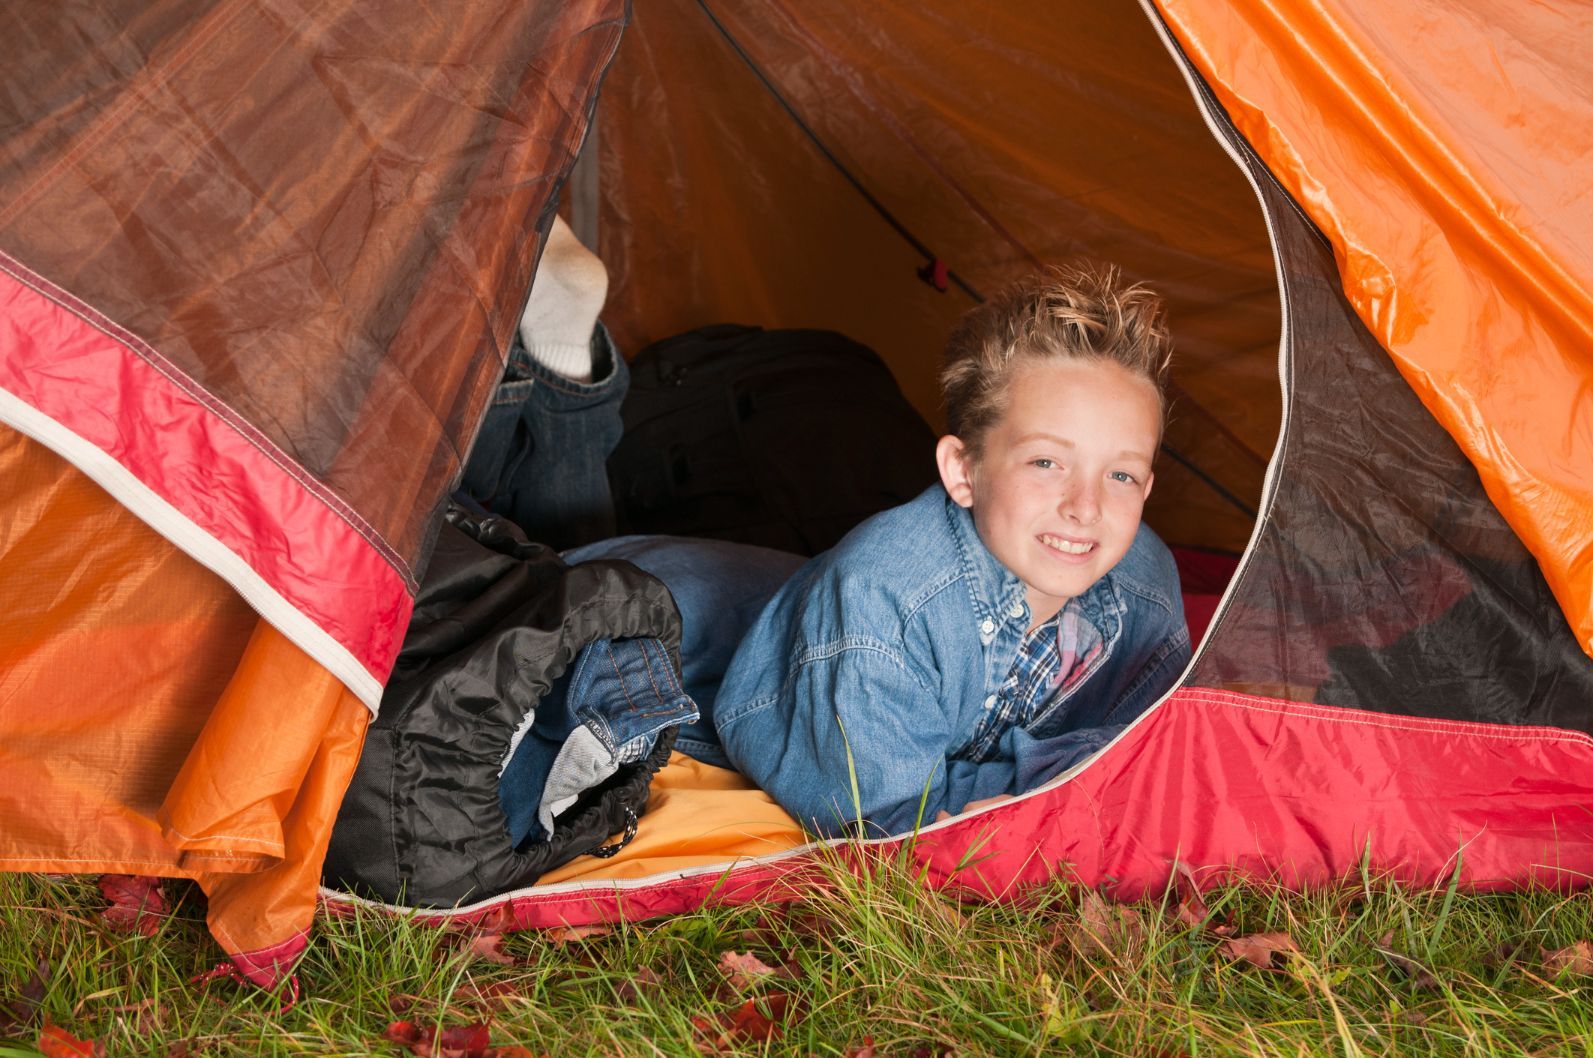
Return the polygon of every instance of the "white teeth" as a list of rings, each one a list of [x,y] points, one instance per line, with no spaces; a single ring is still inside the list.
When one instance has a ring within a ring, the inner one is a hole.
[[[1094,548],[1094,543],[1076,543],[1048,535],[1041,537],[1042,542],[1050,547],[1068,554],[1082,555],[1087,553]]]

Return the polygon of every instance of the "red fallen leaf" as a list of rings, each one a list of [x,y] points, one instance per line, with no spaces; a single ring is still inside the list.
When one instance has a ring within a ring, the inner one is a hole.
[[[413,1007],[416,997],[405,994],[399,994],[390,997],[388,1001],[389,1010],[395,1014],[404,1014]]]
[[[1542,954],[1545,967],[1552,974],[1567,972],[1584,975],[1593,974],[1593,944],[1586,940],[1580,940],[1570,946],[1552,951],[1544,950]]]
[[[434,1028],[429,1032],[408,1021],[396,1021],[389,1024],[383,1033],[383,1038],[406,1047],[418,1058],[487,1058],[490,1042],[489,1026],[484,1022],[444,1029]]]
[[[153,936],[159,931],[161,921],[169,912],[161,887],[161,880],[153,877],[108,874],[100,876],[98,883],[100,890],[110,904],[101,914],[102,920],[113,929]]]
[[[407,1046],[414,1044],[422,1039],[421,1029],[408,1020],[391,1021],[384,1030],[382,1035],[384,1039]]]
[[[843,1058],[876,1058],[876,1051],[872,1036],[865,1036],[862,1045],[845,1051]]]
[[[486,1022],[446,1029],[437,1034],[432,1045],[432,1052],[435,1058],[485,1058],[485,1053],[490,1045],[490,1031]]]
[[[518,1045],[507,1045],[505,1046],[488,1048],[481,1058],[549,1058],[545,1051],[539,1056],[529,1049]]]
[[[718,963],[720,969],[727,977],[734,988],[743,991],[765,979],[781,974],[781,971],[768,965],[751,953],[738,953],[734,951],[725,951],[720,957]]]
[[[759,999],[750,999],[733,1010],[712,1018],[697,1016],[691,1019],[697,1037],[695,1042],[700,1052],[711,1055],[733,1052],[741,1042],[763,1042],[778,1038],[782,1033],[782,1023],[788,1021],[794,1024],[802,1018],[801,1002],[788,993],[776,992]],[[764,1013],[760,1005],[769,1012]]]
[[[1221,950],[1232,960],[1244,960],[1261,969],[1273,969],[1273,954],[1278,953],[1299,952],[1289,933],[1274,932],[1248,935],[1224,941]]]
[[[46,1022],[39,1035],[37,1048],[45,1058],[103,1058],[105,1052],[102,1042],[79,1039],[57,1026]]]
[[[553,927],[545,931],[546,938],[554,943],[563,944],[594,937],[610,935],[613,931],[611,927],[600,925],[588,925],[584,926],[565,926]]]
[[[506,936],[500,932],[475,933],[470,939],[468,947],[472,954],[485,961],[500,965],[515,966],[520,964],[520,960],[501,950]]]

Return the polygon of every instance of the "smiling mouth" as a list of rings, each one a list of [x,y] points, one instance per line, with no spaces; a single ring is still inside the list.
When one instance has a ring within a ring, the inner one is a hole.
[[[1071,556],[1082,556],[1088,554],[1097,547],[1097,543],[1093,541],[1078,541],[1042,533],[1039,537],[1040,542],[1050,549]]]

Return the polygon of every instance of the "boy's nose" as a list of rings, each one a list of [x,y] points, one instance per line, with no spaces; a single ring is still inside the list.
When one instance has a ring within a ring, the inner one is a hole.
[[[1100,496],[1098,487],[1090,483],[1080,483],[1071,488],[1064,494],[1060,507],[1060,512],[1065,518],[1084,526],[1092,525],[1099,519],[1101,512]]]

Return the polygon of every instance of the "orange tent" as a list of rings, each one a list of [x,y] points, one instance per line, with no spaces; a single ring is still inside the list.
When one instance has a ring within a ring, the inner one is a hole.
[[[1306,859],[1302,877],[1341,869],[1369,831],[1398,834],[1382,855],[1422,877],[1466,839],[1468,881],[1521,882],[1555,834],[1557,863],[1593,870],[1585,804],[1593,633],[1593,289],[1586,190],[1593,140],[1585,52],[1593,21],[1574,4],[1362,10],[1334,1],[1284,9],[1248,0],[1165,0],[1145,14],[1078,3],[1040,17],[999,5],[653,1],[638,8],[608,79],[569,206],[615,272],[610,320],[624,347],[717,319],[838,328],[877,348],[927,413],[937,344],[970,297],[1037,262],[1082,254],[1113,260],[1167,292],[1179,347],[1178,399],[1149,520],[1172,542],[1247,552],[1186,684],[1084,772],[1001,810],[1020,878],[1058,863],[1147,880],[1168,854],[1265,870]],[[0,117],[0,485],[9,511],[0,532],[0,866],[13,870],[123,871],[198,878],[218,937],[246,974],[271,982],[302,947],[331,820],[399,642],[437,511],[485,407],[535,264],[530,248],[581,141],[623,26],[619,3],[455,4],[425,10],[360,0],[309,10],[268,0],[231,0],[197,13],[182,3],[114,4],[95,20],[32,7],[0,15],[21,52]],[[991,816],[942,826],[924,854],[950,858]],[[592,914],[664,911],[696,898],[679,874],[649,888],[678,895]],[[571,881],[538,906],[566,917],[592,896]],[[1225,752],[1257,773],[1243,784],[1208,758]],[[1168,809],[1168,776],[1182,783],[1190,805]],[[1387,769],[1348,776],[1369,753]]]

